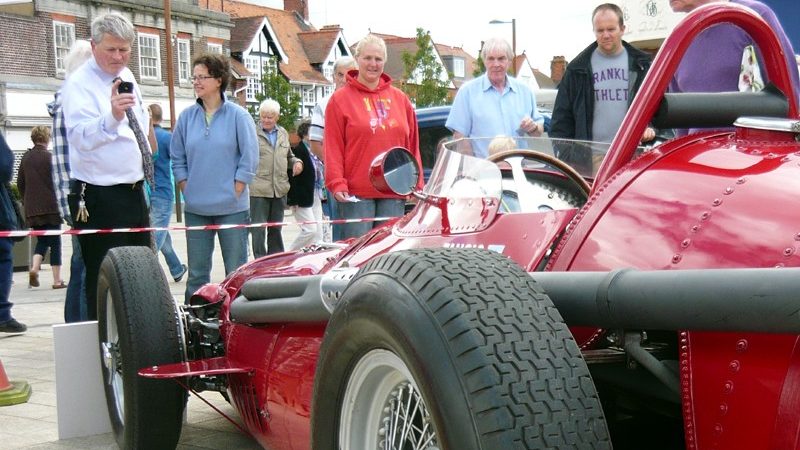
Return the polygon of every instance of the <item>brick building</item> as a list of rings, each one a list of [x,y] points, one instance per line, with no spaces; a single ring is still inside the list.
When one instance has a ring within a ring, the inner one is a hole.
[[[29,133],[32,126],[52,124],[46,106],[63,82],[64,75],[63,59],[74,39],[89,39],[89,27],[93,17],[109,11],[118,12],[130,18],[137,32],[129,66],[140,83],[145,103],[161,103],[169,124],[169,108],[165,54],[167,41],[161,0],[33,0],[0,5],[0,127],[14,151],[20,152],[30,147]],[[227,14],[198,7],[195,0],[171,0],[173,38],[176,44],[172,62],[175,76],[175,104],[177,113],[194,101],[194,93],[190,81],[192,56],[205,51],[229,52],[230,35],[233,24]],[[233,89],[243,86],[248,72],[241,66],[235,68]]]

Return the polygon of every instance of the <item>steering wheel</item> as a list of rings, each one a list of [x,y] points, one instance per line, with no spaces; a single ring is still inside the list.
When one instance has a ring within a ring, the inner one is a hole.
[[[515,149],[500,152],[490,155],[487,159],[492,162],[497,163],[515,157],[529,158],[548,165],[557,169],[565,175],[583,191],[588,196],[591,187],[588,183],[577,171],[567,164],[553,156],[538,151],[523,149]]]
[[[588,198],[589,186],[577,171],[564,162],[550,155],[536,151],[524,149],[516,149],[494,154],[487,159],[493,163],[505,162],[510,167],[512,179],[504,179],[501,203],[501,212],[539,212],[581,207]],[[536,162],[535,166],[541,166],[552,174],[548,176],[542,175],[529,178],[529,173],[525,169],[525,160]],[[551,177],[565,175],[566,183],[574,185],[571,188]]]

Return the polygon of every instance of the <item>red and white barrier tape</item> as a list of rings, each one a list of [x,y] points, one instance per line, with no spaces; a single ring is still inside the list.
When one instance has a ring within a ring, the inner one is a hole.
[[[76,229],[54,230],[18,230],[10,231],[6,230],[0,231],[0,238],[35,236],[85,235],[92,234],[127,233],[165,231],[191,231],[214,230],[267,227],[297,225],[318,224],[316,223],[329,224],[360,223],[364,222],[383,221],[395,219],[397,217],[382,217],[378,218],[334,219],[320,221],[282,222],[272,222],[248,224],[229,224],[194,226],[152,227],[101,229]]]

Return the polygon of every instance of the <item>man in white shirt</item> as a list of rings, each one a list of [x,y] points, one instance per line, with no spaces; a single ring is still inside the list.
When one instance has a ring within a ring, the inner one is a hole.
[[[149,221],[143,186],[143,151],[150,152],[152,144],[147,141],[139,142],[126,113],[130,108],[141,132],[150,132],[149,115],[143,105],[140,91],[132,72],[127,68],[136,32],[128,19],[115,12],[96,17],[91,26],[91,41],[93,57],[71,75],[62,89],[64,114],[68,142],[72,184],[68,199],[74,227],[78,229],[105,229],[149,226]],[[110,233],[81,235],[79,239],[86,266],[86,301],[89,320],[97,319],[97,280],[100,265],[108,250],[118,246],[149,246],[151,241],[150,233]],[[118,93],[122,81],[132,83],[131,93]]]

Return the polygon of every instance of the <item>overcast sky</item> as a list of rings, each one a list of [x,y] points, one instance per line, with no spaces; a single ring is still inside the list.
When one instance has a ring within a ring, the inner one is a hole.
[[[477,1],[439,0],[406,0],[402,2],[377,2],[373,0],[309,0],[310,22],[317,28],[330,24],[339,24],[344,30],[345,38],[350,46],[370,31],[409,37],[415,36],[417,26],[430,31],[435,42],[455,46],[461,46],[473,56],[477,56],[481,41],[491,37],[502,37],[512,42],[512,24],[488,24],[492,19],[509,21],[516,18],[517,54],[525,51],[533,67],[549,75],[549,63],[554,55],[564,55],[569,61],[594,39],[591,23],[591,11],[598,4],[598,0],[564,0],[557,2],[546,2],[530,0],[499,0]],[[282,9],[283,0],[249,0],[249,2]],[[394,5],[390,10],[386,5]]]

